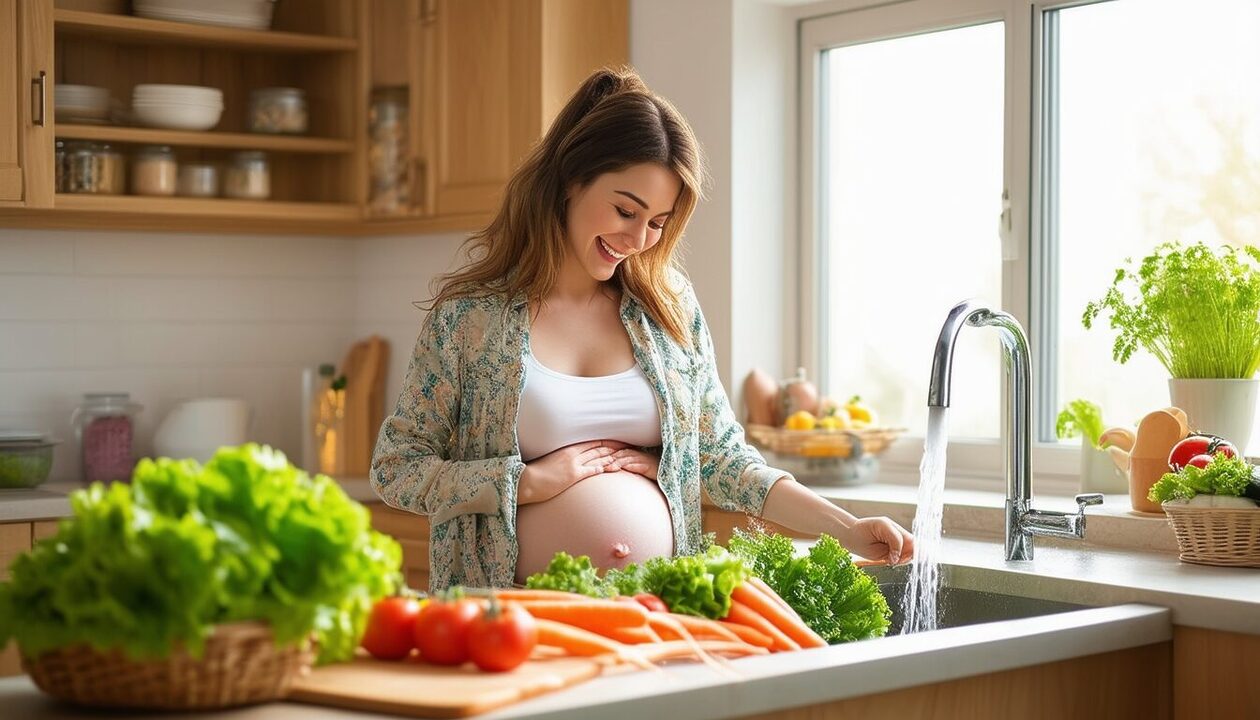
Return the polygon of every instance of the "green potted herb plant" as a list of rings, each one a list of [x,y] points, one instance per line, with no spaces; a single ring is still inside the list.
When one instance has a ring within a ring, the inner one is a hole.
[[[1257,395],[1256,371],[1260,368],[1260,250],[1252,246],[1212,248],[1202,243],[1186,246],[1179,243],[1162,243],[1135,268],[1131,260],[1117,270],[1113,284],[1104,297],[1087,305],[1082,320],[1087,329],[1103,314],[1108,314],[1110,327],[1118,333],[1113,346],[1113,359],[1124,364],[1139,348],[1150,353],[1170,372],[1170,402],[1186,412],[1192,429],[1221,435],[1243,448],[1250,438]]]
[[[1102,439],[1105,427],[1099,406],[1087,400],[1079,399],[1069,402],[1059,414],[1056,421],[1056,435],[1060,440],[1081,436],[1080,492],[1128,493],[1128,481],[1106,450],[1106,443]]]

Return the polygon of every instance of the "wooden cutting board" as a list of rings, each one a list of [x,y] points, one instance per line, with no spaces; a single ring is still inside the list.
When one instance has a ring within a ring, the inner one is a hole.
[[[470,664],[457,668],[438,667],[417,661],[392,662],[360,657],[351,662],[320,667],[295,682],[289,700],[356,710],[416,717],[452,718],[469,716],[587,680],[599,674],[602,666],[590,659],[569,657],[531,660],[508,673],[489,673],[478,671]]]

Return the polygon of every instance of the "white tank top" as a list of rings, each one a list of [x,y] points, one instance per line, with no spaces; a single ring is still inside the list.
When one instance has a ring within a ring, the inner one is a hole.
[[[646,377],[637,364],[625,371],[608,376],[586,377],[563,374],[543,366],[530,351],[526,357],[526,378],[518,410],[517,431],[522,461],[528,462],[562,447],[587,440],[612,439],[634,446],[654,447],[661,444],[661,423],[655,395]]]

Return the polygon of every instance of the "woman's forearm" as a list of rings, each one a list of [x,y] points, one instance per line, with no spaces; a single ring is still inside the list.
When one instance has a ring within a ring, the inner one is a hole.
[[[766,498],[761,515],[763,519],[776,523],[796,532],[812,536],[824,533],[842,540],[858,518],[823,498],[786,475],[772,486]]]

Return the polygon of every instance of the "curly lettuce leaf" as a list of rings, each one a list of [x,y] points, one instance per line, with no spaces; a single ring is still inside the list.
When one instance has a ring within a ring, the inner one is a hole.
[[[0,645],[14,637],[28,656],[81,642],[102,649],[118,648],[135,658],[164,657],[180,645],[197,657],[215,624],[255,619],[270,623],[278,644],[301,643],[314,636],[322,662],[351,658],[374,600],[393,591],[400,582],[401,549],[394,540],[371,530],[367,510],[346,496],[336,483],[325,476],[310,477],[273,449],[251,444],[222,450],[204,467],[191,460],[141,460],[130,484],[94,485],[71,496],[73,517],[62,522],[57,533],[14,561],[9,582],[0,583]]]
[[[1236,457],[1229,457],[1223,453],[1218,452],[1212,462],[1205,469],[1188,465],[1178,472],[1165,473],[1148,492],[1148,499],[1154,502],[1160,503],[1176,499],[1188,500],[1199,494],[1209,494],[1233,496],[1242,496],[1252,478],[1252,466],[1246,460]]]
[[[741,559],[719,546],[711,546],[705,552],[695,555],[650,559],[640,566],[630,565],[623,571],[616,571],[614,579],[621,593],[627,595],[643,592],[654,594],[661,599],[672,612],[716,619],[724,618],[730,611],[730,596],[735,587],[748,577],[749,571]],[[632,579],[637,582],[637,586],[631,583]]]
[[[807,625],[831,644],[883,636],[887,631],[891,614],[887,601],[872,578],[854,565],[848,551],[829,535],[822,535],[805,556],[798,556],[790,538],[781,535],[759,531],[750,533],[737,529],[728,544],[731,551],[747,563],[753,574],[761,578],[793,608]]]
[[[546,570],[529,576],[525,584],[527,588],[566,591],[599,598],[608,598],[617,594],[615,586],[599,576],[589,557],[585,555],[574,557],[562,551],[554,555]]]

